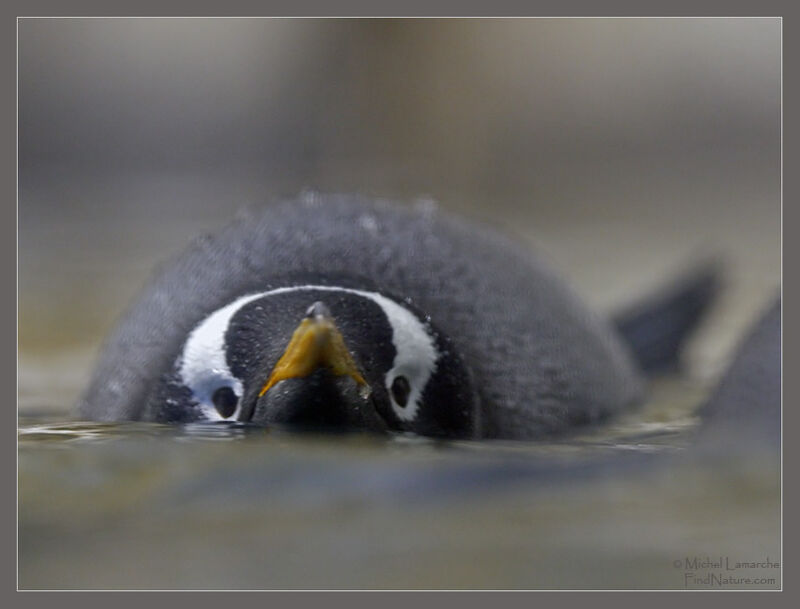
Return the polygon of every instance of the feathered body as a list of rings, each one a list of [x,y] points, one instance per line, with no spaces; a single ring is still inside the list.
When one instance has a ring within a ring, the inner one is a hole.
[[[480,407],[480,437],[534,438],[603,419],[638,401],[643,387],[639,372],[613,328],[605,320],[589,311],[571,289],[534,253],[498,233],[443,214],[431,204],[403,206],[351,196],[309,195],[245,214],[215,234],[199,238],[154,275],[107,340],[88,389],[78,408],[83,417],[107,420],[142,419],[144,406],[159,378],[178,355],[188,333],[210,313],[244,295],[282,287],[312,275],[316,284],[373,290],[406,301],[425,314],[449,338],[471,374]]]

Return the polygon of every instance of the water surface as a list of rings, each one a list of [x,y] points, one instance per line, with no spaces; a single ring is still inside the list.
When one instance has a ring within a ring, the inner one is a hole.
[[[732,561],[779,561],[778,464],[767,458],[696,458],[691,448],[697,421],[691,410],[706,390],[675,378],[655,385],[649,405],[603,428],[545,443],[442,441],[399,435],[302,433],[284,428],[261,429],[232,424],[165,425],[138,423],[86,423],[44,413],[19,418],[19,584],[21,588],[235,589],[292,588],[467,588],[471,589],[650,588],[719,587],[688,578],[686,560],[727,557]],[[757,568],[732,573],[763,578],[765,583],[722,587],[775,588],[781,583],[779,569]],[[697,572],[698,577],[719,571],[711,567]]]

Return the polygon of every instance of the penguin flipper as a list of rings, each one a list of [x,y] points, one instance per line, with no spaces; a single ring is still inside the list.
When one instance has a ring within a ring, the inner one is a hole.
[[[641,370],[649,375],[675,370],[678,366],[682,347],[714,301],[722,282],[722,269],[719,261],[710,261],[684,272],[657,291],[613,316],[612,322],[631,351]]]

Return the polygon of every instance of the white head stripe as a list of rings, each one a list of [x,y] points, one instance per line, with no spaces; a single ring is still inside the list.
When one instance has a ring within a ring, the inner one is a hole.
[[[222,419],[210,401],[214,390],[225,385],[230,386],[241,397],[243,389],[240,379],[235,378],[227,366],[224,341],[225,333],[232,318],[242,307],[255,300],[268,296],[297,291],[335,291],[351,293],[370,299],[381,307],[393,330],[392,341],[396,350],[393,366],[386,376],[387,390],[395,378],[401,375],[408,379],[411,389],[406,407],[402,408],[392,400],[392,405],[397,416],[403,420],[414,420],[423,390],[436,366],[438,354],[434,341],[425,325],[410,311],[392,300],[378,293],[338,287],[305,285],[277,289],[244,296],[210,314],[190,333],[183,350],[180,366],[180,374],[185,385],[193,391],[194,395],[208,419]]]

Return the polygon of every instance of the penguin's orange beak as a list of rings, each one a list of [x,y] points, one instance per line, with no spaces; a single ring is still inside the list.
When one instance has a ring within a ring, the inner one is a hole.
[[[318,368],[325,367],[338,376],[344,375],[349,376],[368,391],[369,387],[357,367],[346,346],[343,338],[328,310],[323,304],[318,302],[311,306],[308,314],[295,330],[284,352],[274,367],[268,379],[262,388],[258,397],[262,397],[269,389],[282,380],[307,377]]]

